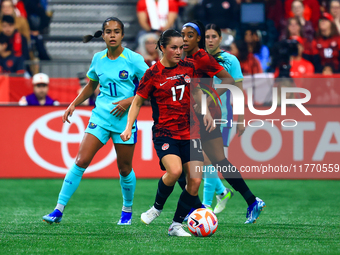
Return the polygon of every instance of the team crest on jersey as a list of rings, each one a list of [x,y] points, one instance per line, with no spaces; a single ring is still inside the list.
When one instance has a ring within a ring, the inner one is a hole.
[[[186,83],[190,83],[191,82],[191,78],[187,75],[185,75],[184,79]]]
[[[94,129],[98,126],[97,125],[91,122],[90,122],[88,126],[90,129]]]
[[[123,70],[119,72],[119,78],[122,79],[128,79],[128,72],[124,70]]]
[[[169,144],[168,143],[164,143],[162,146],[162,150],[167,150],[169,148]]]

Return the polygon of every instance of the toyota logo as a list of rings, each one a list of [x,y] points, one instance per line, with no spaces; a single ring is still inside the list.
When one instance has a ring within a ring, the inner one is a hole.
[[[91,117],[91,111],[83,110],[78,110],[73,113],[72,120],[72,124],[77,126],[78,133],[68,133],[71,125],[65,122],[62,126],[61,132],[55,131],[48,127],[49,122],[57,118],[61,121],[61,117],[64,113],[64,111],[55,111],[47,114],[34,121],[29,127],[26,132],[24,142],[26,151],[30,158],[39,166],[49,171],[62,174],[66,174],[72,165],[74,164],[75,158],[71,157],[68,148],[68,144],[80,143],[83,137],[85,128],[84,122],[81,116],[86,117]],[[55,165],[49,162],[39,155],[34,144],[34,137],[38,132],[43,137],[51,141],[60,143],[61,156],[65,167]],[[85,173],[89,173],[101,170],[109,165],[116,160],[116,153],[113,145],[111,150],[105,158],[98,162],[88,167]]]

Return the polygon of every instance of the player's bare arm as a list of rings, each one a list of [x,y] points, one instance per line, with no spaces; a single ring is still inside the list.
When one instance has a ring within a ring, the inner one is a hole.
[[[69,115],[71,117],[75,109],[75,107],[79,105],[89,98],[94,92],[98,86],[99,82],[97,81],[90,80],[86,85],[84,88],[71,104],[69,106],[65,112],[62,118],[62,119],[65,124],[65,121],[69,123],[70,123],[69,118],[68,120]]]

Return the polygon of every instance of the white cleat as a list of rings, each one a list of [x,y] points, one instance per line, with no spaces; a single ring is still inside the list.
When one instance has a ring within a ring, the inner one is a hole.
[[[224,210],[229,199],[234,195],[232,190],[226,188],[225,193],[225,195],[216,195],[217,203],[214,209],[214,213],[217,214],[223,211]]]
[[[141,214],[141,221],[147,225],[148,225],[159,216],[160,216],[161,211],[156,209],[153,205],[149,210]]]
[[[170,236],[181,236],[190,237],[191,235],[189,233],[184,230],[182,225],[178,223],[179,224],[174,224],[174,223],[169,227],[168,234]]]

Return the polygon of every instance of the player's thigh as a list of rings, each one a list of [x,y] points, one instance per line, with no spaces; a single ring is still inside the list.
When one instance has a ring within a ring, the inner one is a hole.
[[[168,154],[164,156],[163,156],[161,160],[161,162],[163,165],[166,171],[166,174],[164,175],[163,182],[165,178],[166,179],[173,184],[176,182],[181,175],[182,173],[182,163],[181,159],[178,155],[172,154]]]
[[[93,158],[98,151],[98,150],[102,148],[104,144],[95,136],[94,135],[89,133],[85,133],[78,152],[76,159],[76,164],[80,167],[86,168],[91,162]]]

